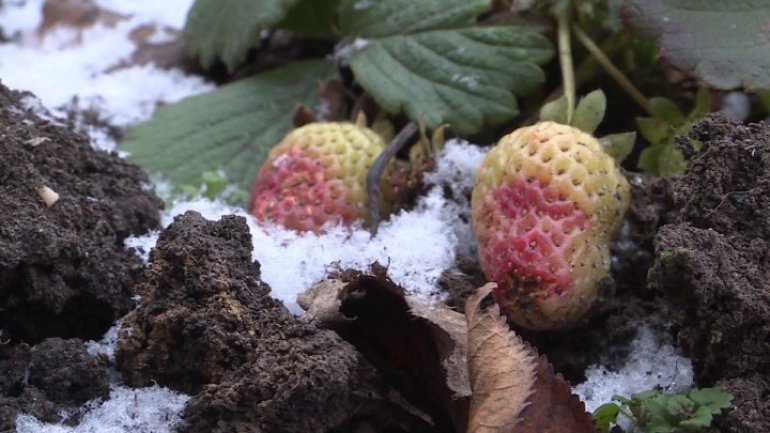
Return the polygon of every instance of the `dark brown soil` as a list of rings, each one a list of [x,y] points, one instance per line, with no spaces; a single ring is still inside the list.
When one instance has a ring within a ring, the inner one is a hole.
[[[269,296],[269,288],[260,279],[259,264],[251,259],[251,237],[244,217],[227,216],[216,222],[206,220],[196,213],[188,211],[164,231],[151,255],[150,266],[138,290],[143,296],[142,304],[125,319],[118,348],[117,363],[126,381],[132,386],[143,386],[154,382],[195,395],[185,408],[183,432],[226,432],[241,431],[322,432],[348,421],[365,398],[355,395],[363,389],[362,377],[369,368],[353,348],[334,333],[297,321],[280,303]]]
[[[0,413],[0,432],[14,431],[16,416],[23,413],[33,415],[43,421],[55,423],[63,421],[67,424],[76,424],[78,420],[77,408],[89,400],[107,397],[109,391],[106,368],[103,362],[87,353],[82,340],[51,338],[43,341],[31,347],[26,344],[8,345],[0,346]],[[72,413],[70,417],[61,419],[64,411]]]
[[[703,143],[703,149],[693,155],[686,173],[672,183],[675,212],[673,221],[660,230],[655,242],[656,260],[649,276],[650,287],[665,294],[678,330],[677,341],[686,354],[693,359],[698,386],[721,385],[737,396],[734,408],[722,422],[724,431],[770,431],[769,381],[770,373],[770,128],[765,124],[744,125],[713,114],[693,127],[689,136],[680,138],[679,143],[689,155],[691,139]]]
[[[78,421],[77,409],[88,400],[107,397],[108,391],[106,364],[85,352],[83,339],[99,339],[112,324],[134,306],[132,288],[143,267],[136,255],[124,249],[123,240],[131,234],[142,234],[158,226],[160,202],[148,186],[147,174],[115,155],[93,150],[84,136],[78,135],[43,112],[33,110],[33,95],[10,91],[0,84],[0,252],[0,427],[0,431],[13,431],[17,414],[31,414],[44,421],[72,424]],[[48,208],[35,189],[44,185],[59,194],[59,200]],[[61,419],[64,412],[73,413],[65,420]]]
[[[49,337],[97,339],[120,317],[134,305],[132,287],[143,266],[135,254],[123,249],[123,240],[131,234],[142,234],[158,226],[160,201],[148,186],[148,177],[139,168],[112,154],[93,150],[86,138],[53,121],[45,119],[26,107],[32,96],[13,92],[0,85],[0,234],[0,322],[4,337],[16,342],[35,343]],[[61,196],[56,203],[48,208],[35,190],[46,185]]]

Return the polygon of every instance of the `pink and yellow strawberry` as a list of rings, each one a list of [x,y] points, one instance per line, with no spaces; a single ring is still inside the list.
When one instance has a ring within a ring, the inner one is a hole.
[[[320,122],[308,124],[293,130],[275,147],[271,150],[266,161],[262,166],[253,185],[249,208],[250,213],[260,220],[273,222],[293,230],[319,232],[326,223],[336,223],[348,225],[359,219],[366,219],[367,209],[366,177],[370,167],[385,145],[380,136],[370,129],[350,123],[338,122]]]
[[[472,198],[472,215],[474,231],[478,242],[480,264],[487,278],[497,283],[496,299],[511,320],[520,326],[539,330],[563,328],[574,324],[584,316],[596,299],[599,283],[609,272],[609,244],[620,223],[629,203],[629,186],[613,159],[605,153],[596,138],[574,127],[548,121],[521,128],[502,138],[486,157],[478,171]]]

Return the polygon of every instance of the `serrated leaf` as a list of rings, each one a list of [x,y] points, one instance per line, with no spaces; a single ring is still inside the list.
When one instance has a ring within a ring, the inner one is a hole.
[[[151,120],[138,125],[129,131],[127,138],[119,148],[130,153],[129,158],[150,172],[161,175],[177,188],[183,185],[200,185],[202,172],[222,170],[229,180],[249,191],[256,173],[270,148],[275,145],[292,126],[291,122],[294,106],[299,103],[311,106],[315,103],[317,83],[333,74],[333,64],[323,61],[301,62],[229,84],[208,93],[188,98],[176,104],[159,108]]]
[[[622,133],[610,134],[598,139],[605,152],[615,159],[618,164],[622,163],[625,159],[632,151],[636,141],[636,132],[626,132]]]
[[[198,58],[202,67],[208,69],[219,60],[223,61],[229,71],[233,71],[245,58],[249,50],[260,45],[260,33],[264,28],[273,26],[283,19],[292,7],[301,0],[196,0],[188,13],[185,25],[184,36],[187,50],[190,55]]]
[[[734,397],[729,393],[723,391],[717,388],[704,388],[700,389],[694,389],[690,391],[688,397],[701,406],[705,406],[716,412],[730,407]]]
[[[673,129],[671,125],[665,121],[657,118],[647,117],[640,117],[636,119],[639,131],[644,138],[651,143],[656,144],[668,142],[673,136]]]
[[[649,99],[650,106],[656,119],[662,120],[675,127],[679,127],[685,123],[685,117],[681,110],[674,102],[667,98],[663,97],[653,97]]]
[[[373,97],[380,106],[393,113],[403,111],[413,121],[422,122],[431,129],[446,123],[462,136],[478,132],[485,123],[496,124],[510,119],[519,112],[515,96],[532,89],[544,80],[544,74],[538,65],[552,57],[552,47],[547,39],[533,31],[515,26],[471,27],[460,29],[428,31],[409,35],[398,35],[369,41],[367,45],[350,56],[350,64],[358,81]]]
[[[468,367],[473,395],[471,402],[467,432],[472,433],[513,431],[520,420],[520,414],[527,405],[528,400],[535,390],[537,356],[508,326],[497,305],[482,309],[482,300],[491,294],[494,284],[488,284],[475,292],[466,302]]]
[[[479,14],[489,7],[489,0],[390,0],[386,1],[374,0],[343,0],[339,8],[339,20],[342,33],[352,38],[377,38],[400,34],[407,34],[430,30],[443,29],[465,26],[472,23]]]
[[[602,433],[609,433],[611,425],[615,423],[620,412],[620,407],[614,403],[607,403],[598,407],[593,413],[593,417],[596,424]]]
[[[712,99],[710,90],[706,86],[701,86],[696,93],[695,101],[695,105],[693,109],[689,114],[687,120],[691,123],[703,117],[712,111]]]
[[[659,39],[659,54],[662,60],[681,70],[694,72],[712,86],[722,89],[731,89],[743,86],[749,89],[770,89],[770,27],[767,20],[770,15],[770,5],[767,1],[745,0],[711,0],[693,1],[671,0],[626,0],[622,15],[626,24],[644,37]]]
[[[275,26],[278,28],[291,31],[299,35],[310,37],[329,38],[335,36],[335,25],[337,9],[340,0],[302,0],[289,10],[287,15]]]
[[[562,96],[552,101],[548,102],[542,106],[539,115],[540,121],[551,121],[562,124],[567,124],[568,108],[568,103],[565,95]]]
[[[509,433],[513,431],[523,433],[596,433],[596,428],[592,418],[585,410],[584,404],[572,393],[569,385],[560,374],[556,374],[544,356],[538,356],[537,352],[510,329],[496,304],[489,303],[495,283],[488,283],[477,290],[466,302],[466,318],[468,326],[468,366],[473,393],[467,433]]]
[[[571,124],[581,130],[590,134],[592,134],[604,118],[606,107],[606,98],[602,89],[593,91],[581,98],[577,105]]]

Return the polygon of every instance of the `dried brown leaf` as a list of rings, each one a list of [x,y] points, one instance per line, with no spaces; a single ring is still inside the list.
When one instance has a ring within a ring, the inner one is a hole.
[[[468,365],[473,393],[469,416],[468,433],[493,433],[512,432],[520,419],[520,415],[533,391],[535,380],[536,357],[528,346],[510,330],[496,303],[484,309],[481,304],[491,293],[496,284],[490,282],[476,291],[466,302],[466,316],[468,332]]]
[[[464,431],[466,425],[470,392],[465,361],[465,320],[463,315],[440,305],[427,305],[424,301],[406,295],[404,289],[392,282],[382,270],[373,275],[345,272],[343,280],[330,280],[315,287],[301,297],[300,304],[308,310],[308,316],[321,321],[320,326],[331,326],[346,340],[355,346],[406,399],[430,416],[436,431]]]
[[[495,285],[491,282],[476,291],[466,302],[466,316],[468,324],[468,364],[473,395],[470,408],[468,433],[596,433],[596,428],[590,415],[585,410],[584,404],[571,391],[571,387],[560,374],[554,374],[553,369],[544,356],[538,356],[537,352],[510,329],[490,295]]]

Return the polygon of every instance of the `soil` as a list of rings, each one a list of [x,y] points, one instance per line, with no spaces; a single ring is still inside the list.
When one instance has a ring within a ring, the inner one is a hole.
[[[94,151],[85,137],[71,132],[69,128],[41,116],[30,108],[34,100],[31,95],[13,92],[0,85],[0,221],[4,221],[0,228],[0,322],[5,339],[33,344],[49,337],[99,339],[110,326],[134,305],[132,287],[143,266],[135,254],[122,248],[126,236],[142,234],[158,227],[161,203],[151,190],[146,173],[112,153]],[[53,205],[47,206],[36,191],[45,185],[60,196]]]
[[[56,121],[38,108],[32,95],[11,91],[0,84],[0,243],[0,340],[0,431],[13,431],[17,413],[27,413],[49,422],[61,422],[64,411],[73,413],[64,422],[77,423],[77,408],[88,400],[106,397],[108,392],[106,363],[85,353],[83,339],[99,339],[111,325],[134,306],[132,288],[143,267],[136,255],[124,249],[123,240],[131,234],[143,234],[158,227],[161,202],[151,191],[146,173],[116,155],[93,150],[88,139]],[[49,208],[35,190],[44,184],[60,195]]]
[[[6,345],[0,346],[0,369],[3,373],[0,384],[0,432],[14,431],[16,417],[20,414],[29,414],[47,422],[63,422],[68,425],[76,425],[79,420],[78,408],[91,399],[106,398],[109,392],[107,372],[105,361],[87,354],[83,341],[78,339],[49,338],[31,347],[26,344]]]
[[[217,222],[207,221],[197,213],[189,212],[179,217],[162,234],[151,254],[150,265],[137,289],[143,296],[142,304],[125,318],[118,347],[117,364],[126,382],[133,386],[145,386],[155,382],[194,396],[185,409],[181,432],[277,431],[288,432],[323,432],[347,422],[368,399],[360,395],[374,375],[371,368],[352,347],[332,331],[322,330],[294,318],[282,304],[269,296],[269,287],[260,280],[260,264],[251,260],[252,240],[245,218],[228,215]]]
[[[770,128],[766,123],[744,125],[713,114],[695,125],[689,135],[679,138],[678,144],[691,159],[686,174],[673,180],[674,219],[659,231],[655,239],[656,260],[649,274],[650,287],[665,294],[676,329],[677,343],[693,360],[698,386],[720,385],[735,395],[734,409],[719,423],[724,431],[770,431],[770,305]],[[693,152],[692,143],[700,143],[704,147],[698,152]]]

